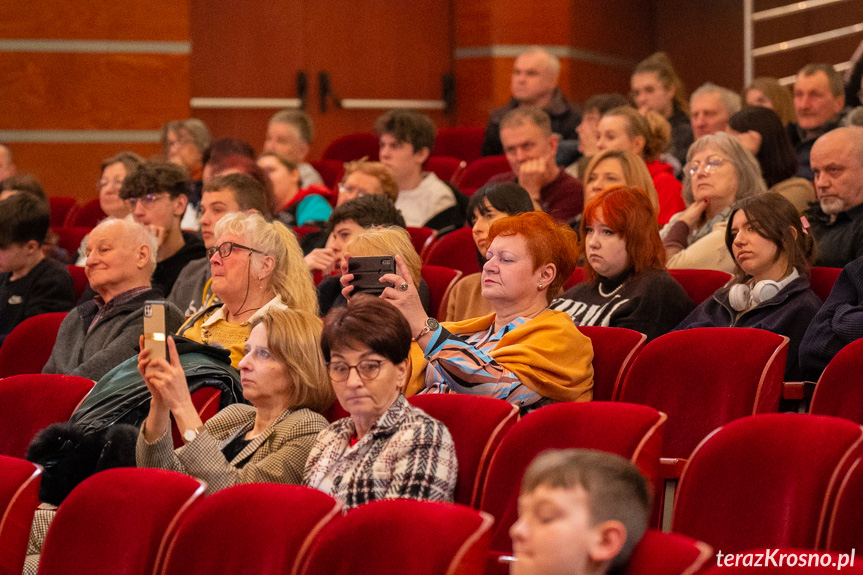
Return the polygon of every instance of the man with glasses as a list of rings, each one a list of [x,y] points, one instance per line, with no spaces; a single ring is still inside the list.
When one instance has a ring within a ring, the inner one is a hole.
[[[229,213],[255,211],[263,214],[267,213],[267,196],[264,187],[254,178],[245,174],[230,174],[214,177],[204,185],[200,208],[201,233],[204,245],[208,250],[214,247],[216,239],[213,231],[217,222]],[[182,269],[168,297],[188,318],[213,302],[215,297],[210,288],[211,270],[209,258],[205,257],[190,262]]]
[[[125,179],[120,190],[120,196],[128,205],[135,221],[144,225],[156,238],[158,247],[156,255],[157,265],[152,277],[152,286],[169,295],[180,272],[191,261],[205,256],[203,243],[197,235],[181,230],[181,221],[188,203],[188,183],[186,171],[177,165],[161,162],[146,162]]]
[[[137,354],[139,338],[143,331],[143,310],[146,301],[161,298],[162,294],[151,287],[150,277],[156,267],[157,240],[140,224],[121,219],[107,219],[99,223],[88,236],[85,250],[87,255],[85,271],[91,287],[96,295],[72,310],[62,322],[52,354],[43,369],[43,373],[79,375],[97,381],[121,362]],[[182,323],[182,315],[175,306],[168,304],[166,308],[165,325],[167,333],[174,333]]]

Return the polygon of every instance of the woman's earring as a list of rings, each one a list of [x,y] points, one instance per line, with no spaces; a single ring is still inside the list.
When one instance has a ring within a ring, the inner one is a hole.
[[[539,289],[542,289],[543,288],[543,284],[541,282],[538,286]]]

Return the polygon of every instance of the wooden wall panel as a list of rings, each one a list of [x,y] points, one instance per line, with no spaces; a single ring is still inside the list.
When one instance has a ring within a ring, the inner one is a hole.
[[[188,37],[189,16],[187,2],[172,0],[113,0],[106,2],[95,0],[30,0],[22,2],[11,0],[0,2],[0,39],[81,39],[116,40],[187,41]]]
[[[620,57],[637,62],[654,51],[654,23],[653,2],[649,0],[605,0],[599,3],[594,0],[573,0],[570,29],[572,46],[602,54]]]
[[[160,152],[158,144],[123,143],[113,144],[52,144],[30,143],[8,143],[19,173],[32,173],[39,179],[49,196],[68,196],[75,197],[80,205],[98,196],[96,185],[100,177],[100,167],[103,160],[121,151],[128,150],[133,151],[147,158]]]
[[[623,68],[605,66],[595,63],[573,60],[568,63],[569,71],[567,84],[561,84],[563,89],[573,101],[582,103],[588,98],[595,94],[616,92],[623,95],[627,95],[629,91],[631,70]]]
[[[0,129],[27,129],[32,130],[57,129],[121,129],[150,130],[157,129],[167,120],[184,117],[188,114],[188,57],[175,55],[132,54],[52,53],[18,53],[3,53],[0,63]]]

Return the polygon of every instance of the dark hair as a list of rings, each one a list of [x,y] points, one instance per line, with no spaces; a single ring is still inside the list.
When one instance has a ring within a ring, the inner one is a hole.
[[[121,199],[138,198],[154,193],[167,192],[173,199],[182,194],[188,194],[189,177],[187,171],[180,166],[166,162],[147,162],[142,164],[132,173],[126,176],[119,193]]]
[[[45,240],[50,224],[50,214],[47,202],[33,195],[26,193],[20,193],[11,196],[0,202],[0,248],[4,249],[13,244],[22,245],[32,240],[36,241],[41,245]]]
[[[202,157],[202,164],[206,165],[211,162],[219,162],[221,159],[232,156],[243,156],[254,160],[256,156],[253,148],[250,144],[243,140],[235,138],[222,138],[212,142],[204,151]]]
[[[756,157],[758,161],[768,188],[797,174],[798,159],[794,148],[791,143],[788,133],[777,114],[772,110],[758,105],[745,108],[731,116],[729,120],[729,127],[738,132],[746,132],[752,130],[758,132],[761,137],[761,145]]]
[[[628,259],[634,275],[649,269],[665,269],[666,256],[663,244],[660,238],[655,209],[646,192],[635,187],[614,187],[599,193],[590,200],[585,208],[581,224],[581,237],[586,238],[586,227],[594,225],[596,212],[601,210],[605,225],[613,232],[621,235],[624,240]],[[598,276],[585,257],[585,278],[589,281],[598,282]],[[585,255],[586,239],[581,247],[581,254]]]
[[[379,194],[373,194],[353,199],[335,208],[329,218],[328,225],[330,230],[343,221],[352,220],[362,227],[377,226],[393,226],[406,227],[404,218],[401,213],[387,196]]]
[[[487,184],[478,189],[470,198],[467,211],[468,219],[472,226],[475,222],[474,215],[477,211],[483,216],[488,212],[484,199],[495,209],[508,215],[515,215],[521,213],[533,211],[534,207],[528,192],[520,185],[514,182],[502,182]]]
[[[238,173],[245,174],[251,177],[256,181],[264,188],[267,207],[267,213],[261,212],[269,219],[271,215],[274,198],[272,181],[265,171],[259,166],[253,157],[249,157],[242,155],[228,155],[217,159],[213,157],[210,163],[213,178],[218,176],[229,170],[234,170]]]
[[[606,94],[597,94],[590,97],[586,100],[583,108],[584,112],[589,112],[596,110],[602,115],[614,108],[629,105],[629,101],[623,95],[616,93],[610,93]]]
[[[104,172],[106,168],[114,164],[119,163],[123,164],[125,169],[126,169],[127,175],[133,172],[137,167],[145,162],[144,158],[136,153],[129,151],[124,151],[118,153],[111,157],[104,160],[101,165],[100,172]]]
[[[240,173],[232,173],[222,176],[217,176],[211,179],[203,188],[202,193],[212,192],[227,189],[233,192],[236,201],[241,211],[256,210],[266,218],[270,217],[267,193],[263,185],[251,176]]]
[[[831,93],[834,98],[845,95],[844,80],[843,75],[835,69],[832,65],[824,63],[810,63],[805,66],[798,72],[798,76],[810,77],[815,75],[819,72],[824,73],[828,80]]]
[[[689,103],[685,96],[685,87],[682,81],[675,71],[670,59],[665,52],[656,52],[638,64],[633,71],[633,75],[644,73],[655,73],[665,89],[674,86],[675,90],[674,101],[677,107],[685,113],[689,113]]]
[[[809,230],[804,231],[799,214],[793,204],[784,197],[776,193],[771,192],[755,195],[739,201],[734,204],[726,227],[725,244],[729,253],[734,257],[732,248],[735,236],[732,232],[733,220],[737,212],[743,210],[749,224],[757,233],[777,246],[775,261],[784,253],[788,260],[787,274],[796,268],[801,275],[808,276],[811,263],[815,256],[815,243]],[[737,263],[735,258],[735,282],[745,283],[750,277]]]
[[[47,203],[47,197],[43,188],[35,176],[28,174],[19,174],[4,178],[0,184],[0,191],[9,191],[14,190],[39,198]]]
[[[412,339],[411,327],[401,312],[389,302],[367,294],[358,294],[348,299],[347,306],[334,308],[324,319],[324,326],[321,338],[321,345],[324,359],[329,363],[332,351],[341,348],[355,349],[360,345],[365,346],[397,365],[408,358]]]
[[[588,493],[587,505],[591,527],[610,520],[619,521],[626,527],[626,541],[618,555],[611,560],[611,568],[625,563],[646,530],[651,503],[651,495],[647,482],[634,464],[617,454],[589,449],[567,449],[563,450],[547,450],[536,457],[526,470],[522,481],[521,494],[528,494],[542,486],[565,489],[582,488]]]
[[[374,130],[378,137],[389,133],[399,142],[411,144],[415,153],[427,148],[430,154],[433,150],[435,141],[435,125],[427,115],[411,110],[391,110],[376,119]]]

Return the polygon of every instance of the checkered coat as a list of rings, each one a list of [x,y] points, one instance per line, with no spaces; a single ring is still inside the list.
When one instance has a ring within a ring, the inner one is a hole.
[[[229,463],[220,451],[226,442],[238,433],[244,433],[252,429],[256,413],[255,407],[235,403],[225,408],[206,422],[204,431],[186,445],[174,451],[170,431],[150,445],[143,439],[143,431],[139,436],[136,453],[138,467],[169,469],[193,476],[207,483],[207,494],[241,483],[273,483],[300,484],[306,459],[318,433],[328,425],[321,415],[306,409],[288,410],[264,431],[256,437]],[[247,460],[243,468],[236,468],[237,463]]]
[[[419,409],[411,406],[401,394],[391,407],[352,448],[349,441],[355,432],[354,421],[349,417],[335,422],[318,435],[306,464],[304,479],[306,485],[327,491],[344,501],[345,508],[349,509],[370,501],[391,498],[405,498],[425,500],[452,501],[457,477],[457,463],[454,443],[446,427]]]

